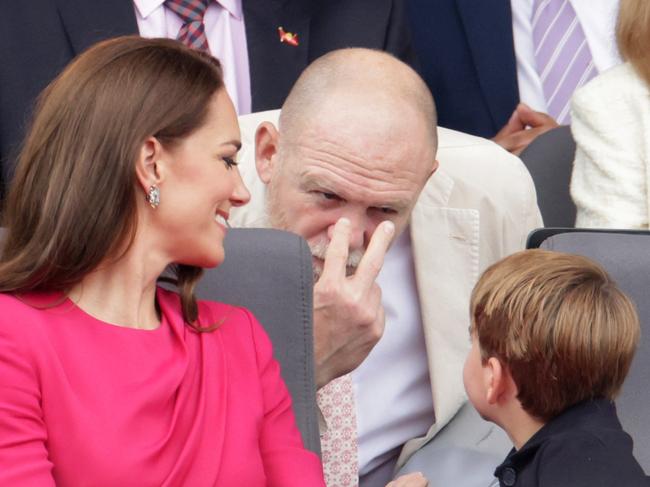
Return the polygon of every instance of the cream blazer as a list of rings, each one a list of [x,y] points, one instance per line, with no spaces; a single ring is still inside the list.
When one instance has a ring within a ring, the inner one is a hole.
[[[398,461],[398,468],[419,448],[437,433],[454,415],[466,401],[462,378],[462,370],[469,347],[469,297],[474,284],[484,269],[501,258],[524,248],[528,232],[542,225],[532,178],[520,160],[490,141],[439,127],[438,169],[424,188],[412,213],[410,227],[421,313],[424,328],[435,415],[435,420],[425,437],[413,439],[406,444]],[[253,196],[249,205],[231,210],[231,220],[235,226],[265,226],[265,186],[257,177],[254,158],[254,136],[257,126],[263,121],[270,121],[277,126],[279,110],[246,115],[239,118],[243,144],[239,159],[242,176]]]
[[[648,191],[650,164],[650,88],[637,74],[628,62],[601,74],[576,92],[572,100],[572,118],[571,129],[577,146],[571,183],[571,195],[577,207],[576,227],[635,228],[649,228],[650,200]]]

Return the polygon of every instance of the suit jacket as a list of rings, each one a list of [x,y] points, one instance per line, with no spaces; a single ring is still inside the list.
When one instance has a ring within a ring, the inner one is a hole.
[[[646,229],[650,227],[650,200],[648,187],[650,176],[650,86],[638,75],[630,64],[626,63],[603,73],[575,93],[572,102],[572,132],[577,145],[571,184],[571,194],[577,206],[576,226],[583,227],[629,228]]]
[[[413,44],[419,59],[422,75],[433,94],[438,110],[438,125],[484,137],[492,137],[508,120],[519,100],[516,65],[512,26],[512,14],[509,0],[408,0],[408,15],[412,30]]]
[[[398,461],[398,466],[436,434],[456,413],[466,401],[462,378],[462,369],[470,343],[468,334],[470,293],[481,272],[489,265],[514,252],[525,248],[526,237],[532,229],[542,226],[532,179],[520,160],[490,141],[439,127],[439,142],[438,159],[441,166],[425,186],[412,213],[410,224],[413,256],[426,343],[435,414],[435,420],[426,436],[407,442]],[[254,136],[256,127],[261,121],[268,120],[276,124],[279,111],[240,116],[243,147],[239,157],[242,175],[252,195],[251,203],[243,207],[231,209],[231,221],[234,226],[264,226],[265,187],[257,176],[254,161]]]
[[[402,0],[331,0],[324,2],[317,0],[243,0],[243,5],[250,69],[253,111],[279,108],[302,70],[313,60],[331,50],[347,47],[368,47],[388,51],[408,63],[413,63],[415,57],[412,50]],[[45,86],[60,72],[71,59],[94,43],[115,36],[139,33],[133,3],[129,0],[31,0],[27,2],[3,2],[0,17],[0,156],[4,185],[9,182],[13,173],[14,159],[35,99]],[[279,42],[278,26],[298,34],[300,45],[295,47]]]
[[[649,487],[650,481],[632,454],[633,440],[623,429],[617,416],[615,404],[606,399],[594,399],[581,402],[570,407],[549,421],[539,430],[518,450],[513,449],[503,462],[495,471],[500,487],[510,486],[545,487],[581,487],[604,486]]]

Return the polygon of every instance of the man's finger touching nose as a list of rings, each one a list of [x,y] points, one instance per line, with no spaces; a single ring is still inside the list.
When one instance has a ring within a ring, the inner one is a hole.
[[[326,252],[321,279],[328,279],[332,278],[337,280],[345,278],[346,274],[346,268],[349,251],[349,245],[351,230],[351,222],[346,218],[340,218],[336,223],[333,230],[331,239]]]
[[[394,222],[389,221],[383,221],[375,230],[354,276],[355,280],[365,287],[370,287],[375,281],[383,265],[385,255],[394,236],[395,230]]]

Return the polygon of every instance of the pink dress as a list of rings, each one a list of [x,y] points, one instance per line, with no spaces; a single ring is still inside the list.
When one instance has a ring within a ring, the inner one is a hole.
[[[31,295],[20,299],[0,293],[0,486],[31,486],[121,486],[225,486],[248,487],[263,486],[324,486],[319,457],[304,449],[278,363],[273,359],[270,341],[253,316],[244,309],[211,302],[199,302],[200,324],[221,324],[214,333],[195,333],[183,323],[178,295],[159,288],[157,295],[162,315],[160,328],[150,331],[114,326],[93,318],[67,299],[53,307],[43,308],[43,303],[53,303],[53,296]]]

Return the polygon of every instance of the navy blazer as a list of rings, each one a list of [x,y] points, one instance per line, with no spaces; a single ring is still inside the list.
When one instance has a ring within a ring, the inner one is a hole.
[[[411,24],[414,47],[418,56],[422,74],[433,94],[438,111],[439,125],[445,127],[485,137],[492,137],[509,119],[519,100],[510,2],[506,0],[408,0],[408,14]]]
[[[253,111],[279,108],[302,70],[314,59],[331,50],[350,46],[375,48],[390,52],[411,65],[415,59],[402,0],[242,0],[249,57]],[[35,98],[72,58],[94,43],[115,36],[138,33],[133,1],[129,0],[31,0],[27,2],[4,2],[0,16],[0,153],[3,181],[9,181],[13,172],[17,147],[22,140]],[[279,42],[278,26],[298,34],[300,44],[296,47]]]

